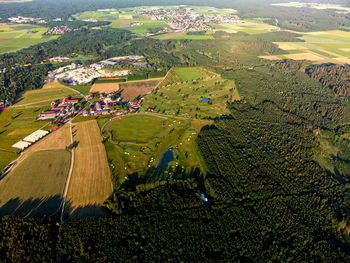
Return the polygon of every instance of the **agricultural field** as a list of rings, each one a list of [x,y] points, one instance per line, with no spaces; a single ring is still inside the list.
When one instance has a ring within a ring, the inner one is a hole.
[[[48,28],[40,26],[27,24],[18,24],[0,23],[0,54],[16,51],[33,45],[48,41],[54,39],[56,39],[60,36],[50,36],[44,35],[48,29]]]
[[[165,80],[150,94],[144,97],[143,107],[142,110],[149,108],[153,108],[155,112],[175,116],[193,117],[197,118],[213,117],[228,113],[226,106],[226,101],[233,101],[241,99],[235,87],[234,81],[222,79],[220,76],[203,68],[174,68],[167,76]]]
[[[350,32],[348,32],[337,30],[332,31],[326,31],[303,33],[298,33],[303,35],[297,38],[301,41],[299,42],[273,42],[283,51],[279,54],[274,54],[280,59],[285,59],[285,58],[297,60],[309,60],[315,63],[331,63],[344,64],[350,62]]]
[[[91,88],[90,92],[108,93],[118,91],[119,89],[119,83],[114,82],[110,82],[108,83],[94,83]]]
[[[62,196],[69,169],[71,156],[69,151],[61,150],[51,150],[49,151],[39,151],[31,154],[0,181],[0,217],[8,214],[20,216],[50,216],[57,213],[62,201]]]
[[[78,146],[75,148],[73,173],[70,182],[67,197],[68,204],[67,208],[72,218],[93,215],[104,215],[104,212],[101,207],[104,201],[112,194],[113,188],[105,149],[102,143],[102,139],[99,128],[95,120],[75,123],[72,127],[73,133],[73,140],[77,142]]]
[[[103,10],[91,11],[80,13],[73,16],[79,20],[102,21],[106,21],[111,22],[109,27],[116,28],[120,28],[127,29],[131,31],[136,34],[140,34],[149,33],[153,29],[161,27],[168,27],[165,22],[161,21],[155,21],[146,16],[140,16],[133,12],[133,9],[121,9],[117,10],[111,9],[112,10]],[[131,23],[143,23],[143,25],[131,27]]]
[[[25,91],[22,95],[17,101],[15,105],[16,107],[31,104],[29,105],[36,104],[41,104],[39,103],[44,102],[49,105],[50,104],[46,102],[48,102],[55,99],[62,98],[66,97],[70,95],[75,95],[78,93],[56,82],[52,82],[44,85],[42,89],[31,90]]]
[[[119,87],[121,91],[121,96],[122,100],[132,100],[138,97],[138,96],[148,94],[158,86],[164,78],[156,78],[152,79],[149,79],[137,81],[128,81],[123,83],[119,83]]]
[[[9,108],[5,109],[0,115],[0,171],[4,169],[8,164],[17,158],[19,151],[18,149],[12,148],[12,145],[19,141],[38,129],[43,127],[49,123],[45,121],[36,121],[37,116],[40,111],[46,110],[50,107],[44,106],[39,106],[37,107],[31,107]]]
[[[252,19],[242,20],[241,23],[237,24],[212,24],[212,25],[215,29],[215,31],[224,31],[228,33],[233,33],[244,32],[250,34],[259,34],[278,31],[280,30],[278,27],[265,23],[263,19],[256,18],[258,19]]]
[[[200,155],[197,150],[195,140],[202,126],[213,123],[208,120],[195,120],[179,117],[173,117],[151,113],[139,113],[125,116],[120,119],[115,119],[106,123],[106,120],[99,120],[100,124],[103,128],[102,132],[104,136],[110,138],[105,144],[111,169],[114,175],[119,179],[120,184],[129,176],[134,174],[145,175],[148,169],[152,169],[158,166],[163,155],[170,147],[173,147],[174,159],[168,163],[168,166],[174,166],[179,165],[184,167],[188,170],[199,168],[203,173],[207,171],[204,163]]]

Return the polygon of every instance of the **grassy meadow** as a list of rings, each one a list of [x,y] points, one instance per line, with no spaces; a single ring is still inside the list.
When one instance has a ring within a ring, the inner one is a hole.
[[[63,98],[70,95],[76,95],[77,93],[56,82],[52,82],[45,85],[41,89],[31,90],[26,91],[18,98],[15,107],[28,104],[34,104],[44,102],[49,105],[51,103],[47,103],[47,101],[54,100],[54,99]]]
[[[121,183],[125,181],[127,177],[133,174],[144,175],[148,169],[152,169],[152,167],[157,167],[163,154],[166,152],[169,147],[174,147],[174,153],[175,159],[168,164],[172,166],[180,165],[189,170],[192,168],[200,168],[202,172],[207,172],[206,168],[197,150],[195,141],[198,133],[203,126],[211,123],[211,121],[205,120],[195,120],[179,117],[172,117],[150,113],[142,113],[140,114],[134,114],[117,119],[106,124],[103,130],[104,136],[109,138],[105,145],[110,166],[113,173],[118,179],[117,183]],[[118,135],[113,138],[113,133],[118,134],[127,141],[119,141]],[[107,120],[99,119],[99,124],[101,128]],[[138,132],[142,132],[142,138],[140,139],[140,135],[132,136]]]
[[[18,24],[0,23],[0,54],[16,51],[33,45],[48,41],[54,39],[56,39],[60,36],[50,36],[44,35],[48,29],[48,28],[40,26],[27,24]]]
[[[203,68],[197,68],[175,68],[169,73],[164,81],[150,94],[145,97],[142,110],[146,110],[148,107],[155,108],[155,112],[156,112],[168,115],[200,118],[209,117],[213,117],[228,113],[226,106],[226,101],[230,101],[239,100],[240,98],[235,87],[234,81],[222,79],[220,76]],[[204,98],[209,98],[209,101],[202,101]]]
[[[0,181],[0,217],[8,214],[20,216],[36,216],[53,215],[60,207],[64,188],[69,169],[71,156],[69,151],[61,150],[55,150],[53,151],[39,151],[31,154]]]

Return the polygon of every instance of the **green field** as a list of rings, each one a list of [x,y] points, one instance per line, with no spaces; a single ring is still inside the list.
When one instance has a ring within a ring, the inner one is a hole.
[[[266,23],[265,24],[264,19],[255,18],[257,19],[250,19],[242,20],[241,23],[237,24],[213,24],[210,26],[214,27],[215,31],[224,31],[228,33],[232,33],[243,32],[250,34],[259,34],[271,32],[279,31],[279,28],[275,26]]]
[[[48,105],[43,107],[39,106],[40,107],[31,107],[9,108],[5,109],[0,115],[0,171],[5,168],[7,164],[14,160],[18,155],[19,150],[11,147],[12,145],[48,123],[49,122],[42,121],[38,122],[36,119],[40,111],[49,109]]]
[[[62,196],[70,164],[70,152],[63,150],[56,150],[54,151],[40,151],[31,154],[9,173],[5,178],[0,181],[0,217],[9,214],[20,216],[35,216],[52,215],[58,210],[62,200]]]
[[[110,138],[105,144],[106,150],[112,173],[116,176],[121,184],[124,181],[126,176],[137,173],[141,176],[145,175],[147,170],[157,166],[163,154],[170,147],[174,147],[174,152],[175,160],[168,164],[173,167],[177,164],[183,166],[188,170],[192,168],[200,168],[202,172],[208,171],[197,150],[195,140],[201,127],[212,122],[205,120],[193,120],[180,117],[172,117],[156,114],[146,113],[148,114],[133,114],[120,119],[116,119],[106,124],[102,134]],[[101,128],[108,120],[106,119],[97,119]],[[121,137],[129,140],[128,142],[121,142],[118,137],[113,137],[113,133]],[[138,134],[133,136],[129,134],[136,134],[132,129],[142,132],[142,140]],[[137,123],[145,123],[144,126],[137,127]],[[139,142],[132,142],[131,140],[139,140]],[[144,122],[140,121],[144,118]]]
[[[156,112],[173,116],[175,115],[187,117],[194,117],[199,118],[220,116],[220,115],[228,113],[226,106],[226,101],[230,101],[239,100],[240,98],[235,87],[234,81],[222,79],[220,76],[203,68],[175,68],[169,73],[164,81],[150,94],[144,97],[145,98],[142,110],[146,110],[148,107],[155,108]],[[203,97],[210,98],[210,102],[202,101]]]
[[[164,125],[164,119],[150,116],[142,116],[133,115],[124,117],[120,120],[115,120],[107,124],[104,131],[110,134],[111,138],[115,141],[131,142],[140,143],[146,143],[157,135],[162,129]]]
[[[181,81],[188,81],[197,80],[204,77],[203,76],[196,68],[177,68],[173,71],[177,74]]]
[[[39,103],[41,102],[48,101],[59,98],[63,98],[70,95],[76,95],[77,93],[63,86],[59,85],[55,87],[45,88],[34,90],[29,90],[23,93],[23,94],[17,101],[15,105],[16,106]],[[86,90],[86,88],[82,88],[82,92]],[[45,103],[48,104],[50,103]]]
[[[48,29],[48,28],[40,26],[35,25],[23,24],[18,24],[10,25],[5,23],[1,24],[0,22],[0,54],[19,50],[27,47],[54,39],[56,39],[60,36],[50,36],[44,35]],[[31,30],[34,33],[30,33]]]
[[[295,55],[292,54],[296,54],[299,56],[295,59],[304,58],[319,63],[328,63],[328,62],[341,64],[350,63],[350,32],[346,32],[338,30],[333,31],[326,31],[303,33],[298,33],[303,35],[297,38],[301,41],[299,42],[275,42],[276,45],[282,50],[277,56],[282,59],[287,58],[294,59]]]
[[[85,95],[89,94],[91,87],[90,85],[82,85],[80,86],[70,86],[70,88],[72,88],[76,90]]]

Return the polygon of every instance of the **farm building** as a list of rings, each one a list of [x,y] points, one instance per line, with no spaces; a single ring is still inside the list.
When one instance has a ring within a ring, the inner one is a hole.
[[[22,141],[20,141],[11,146],[14,148],[18,148],[17,149],[23,150],[32,144],[33,143]]]
[[[42,130],[39,129],[23,139],[23,141],[33,143],[37,141],[49,133],[48,131]]]

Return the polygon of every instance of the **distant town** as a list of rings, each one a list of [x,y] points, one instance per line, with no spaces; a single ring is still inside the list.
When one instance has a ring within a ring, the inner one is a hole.
[[[240,18],[234,14],[199,14],[180,8],[175,9],[154,9],[138,10],[134,12],[141,15],[146,15],[150,16],[154,20],[163,20],[168,21],[168,24],[172,30],[165,28],[162,30],[167,32],[174,31],[206,31],[214,29],[210,25],[210,23],[214,23],[218,24],[223,23],[236,24],[240,22]]]

